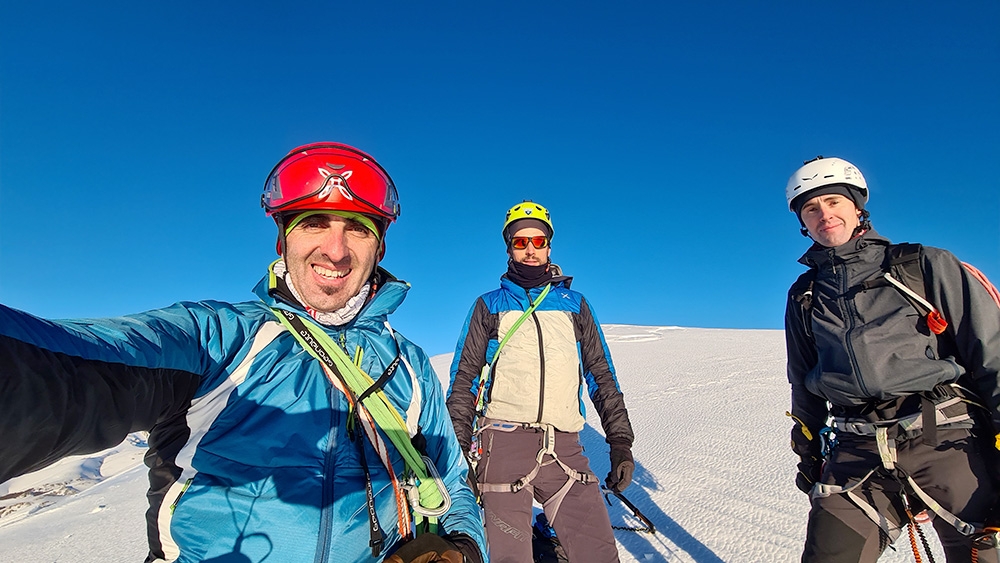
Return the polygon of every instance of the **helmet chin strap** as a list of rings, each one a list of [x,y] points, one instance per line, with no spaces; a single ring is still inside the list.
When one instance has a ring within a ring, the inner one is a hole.
[[[275,214],[275,220],[278,231],[278,235],[276,243],[276,250],[278,255],[283,257],[283,252],[286,245],[285,222],[284,217],[280,214]]]

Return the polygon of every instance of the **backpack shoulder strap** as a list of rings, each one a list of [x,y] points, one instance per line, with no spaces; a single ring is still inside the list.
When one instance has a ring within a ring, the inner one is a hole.
[[[883,278],[894,286],[908,299],[915,309],[923,315],[929,331],[940,336],[948,327],[948,322],[927,298],[926,279],[922,266],[923,249],[922,245],[914,243],[901,243],[887,247],[885,261],[883,267],[884,273]]]
[[[926,301],[927,295],[925,278],[922,266],[923,246],[918,243],[899,243],[887,246],[883,270],[891,275]]]

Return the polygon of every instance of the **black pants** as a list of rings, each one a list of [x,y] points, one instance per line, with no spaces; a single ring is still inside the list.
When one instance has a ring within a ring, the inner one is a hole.
[[[984,437],[974,436],[969,429],[938,429],[938,446],[925,445],[919,437],[897,445],[897,467],[910,476],[925,493],[963,521],[981,527],[998,502],[996,457],[992,444]],[[853,492],[876,509],[888,520],[891,530],[889,537],[844,493],[813,499],[802,562],[845,563],[875,562],[884,549],[896,539],[908,523],[901,494],[903,487],[897,475],[879,469]],[[882,466],[874,438],[840,434],[837,448],[824,467],[822,483],[844,486],[854,485],[873,468]],[[971,562],[972,542],[943,519],[934,517],[933,524],[944,549],[948,563]],[[978,560],[983,563],[998,563],[997,549],[979,550]],[[915,495],[910,494],[911,512],[916,513],[923,509]]]

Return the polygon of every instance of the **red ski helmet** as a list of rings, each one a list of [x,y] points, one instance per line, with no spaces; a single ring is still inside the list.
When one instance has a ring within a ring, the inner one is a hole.
[[[321,142],[301,146],[294,149],[273,168],[265,182],[260,202],[267,215],[279,222],[279,215],[291,212],[313,210],[325,210],[355,212],[371,216],[385,227],[399,216],[400,209],[397,191],[388,173],[372,157],[356,148],[341,143]]]

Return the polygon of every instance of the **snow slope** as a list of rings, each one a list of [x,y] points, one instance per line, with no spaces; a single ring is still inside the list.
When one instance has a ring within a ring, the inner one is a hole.
[[[656,524],[656,535],[617,531],[622,562],[793,562],[799,558],[808,507],[807,498],[793,486],[795,456],[788,450],[788,388],[785,378],[783,332],[604,325],[637,438],[634,450],[637,473],[625,495]],[[117,448],[89,456],[64,460],[39,472],[0,484],[0,562],[137,562],[145,557],[144,511],[146,482],[141,436],[134,436]],[[588,411],[588,424],[581,436],[595,472],[602,477],[608,473],[607,449],[596,414]],[[913,560],[905,535],[879,561],[900,563]],[[615,500],[610,508],[613,524],[636,526],[640,524]],[[446,386],[451,354],[433,357],[432,363]],[[943,555],[935,542],[935,558],[943,562]]]

